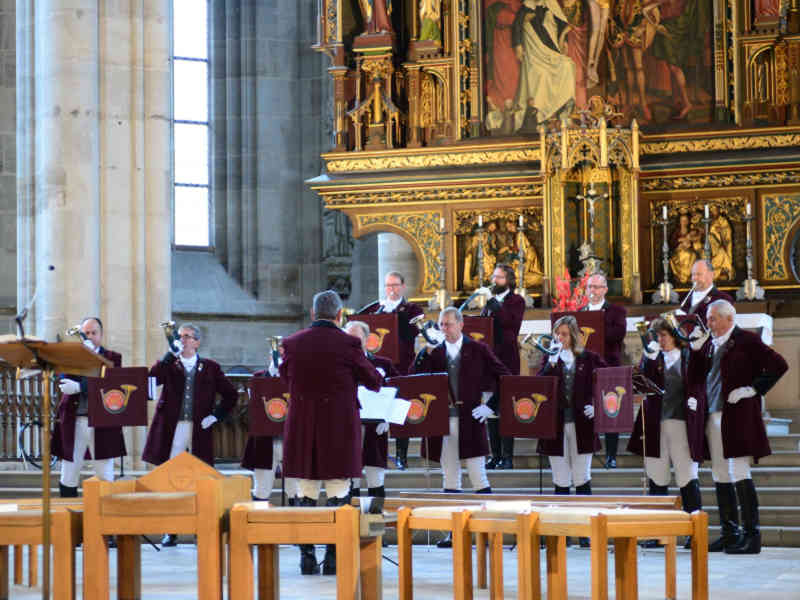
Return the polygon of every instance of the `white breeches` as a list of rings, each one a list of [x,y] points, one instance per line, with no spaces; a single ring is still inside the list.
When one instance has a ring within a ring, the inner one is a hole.
[[[74,438],[74,445],[72,461],[61,460],[61,472],[60,481],[62,485],[69,487],[78,487],[81,469],[84,463],[84,458],[87,448],[91,448],[91,456],[95,457],[94,428],[88,426],[88,417],[81,416],[76,418]],[[97,477],[105,481],[113,481],[114,477],[113,466],[113,457],[108,459],[92,460],[93,467]]]
[[[591,465],[592,453],[578,454],[576,432],[574,423],[565,423],[563,435],[564,441],[563,456],[549,456],[550,463],[554,485],[561,487],[570,487],[571,484],[577,487],[591,480]]]
[[[686,421],[675,419],[665,419],[660,422],[660,454],[659,458],[651,457],[645,457],[644,462],[648,477],[659,486],[668,486],[670,479],[670,462],[674,469],[676,482],[679,488],[686,486],[691,480],[698,478],[698,463],[692,459],[690,452],[686,426]]]
[[[443,472],[443,489],[462,490],[461,463],[459,456],[459,417],[449,417],[449,435],[443,438],[441,457],[441,465]],[[465,461],[471,484],[475,491],[490,487],[485,467],[485,457],[481,456],[465,459]]]
[[[751,478],[750,466],[752,461],[752,456],[746,456],[727,459],[724,456],[721,428],[722,411],[710,413],[706,427],[706,434],[710,450],[712,466],[712,478],[715,483],[729,483]]]
[[[314,499],[318,499],[320,492],[321,486],[324,482],[327,497],[345,498],[348,494],[350,489],[350,478],[340,479],[318,480],[301,479],[297,478],[297,485],[300,497],[305,497]]]
[[[193,421],[183,420],[177,423],[172,442],[170,453],[170,459],[171,459],[185,451],[191,451],[192,445]]]
[[[270,498],[274,485],[276,467],[282,462],[283,452],[282,439],[277,437],[273,439],[273,454],[272,469],[254,469],[253,474],[253,495],[258,498],[266,500]],[[290,478],[284,482],[286,494],[288,498],[293,498],[296,485],[294,478]],[[289,483],[291,479],[291,490]]]
[[[365,483],[368,488],[382,487],[384,485],[385,477],[385,468],[364,465],[363,470]],[[352,481],[354,487],[359,488],[360,486],[360,478],[353,478]],[[365,437],[365,426],[362,424],[362,444]]]

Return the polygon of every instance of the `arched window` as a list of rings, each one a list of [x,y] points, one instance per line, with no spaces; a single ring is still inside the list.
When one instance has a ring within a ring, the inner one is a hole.
[[[210,222],[212,211],[209,190],[209,132],[208,25],[207,4],[206,0],[173,0],[173,111],[174,209],[173,214],[175,246],[208,247],[212,245]]]

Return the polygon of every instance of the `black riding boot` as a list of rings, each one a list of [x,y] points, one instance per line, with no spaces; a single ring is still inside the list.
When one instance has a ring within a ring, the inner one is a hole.
[[[570,487],[568,486],[562,486],[554,485],[554,491],[555,495],[570,495]]]
[[[606,433],[605,436],[606,458],[605,468],[617,468],[617,454],[619,437],[619,433]]]
[[[740,542],[734,546],[725,548],[725,552],[729,554],[759,554],[761,549],[761,538],[759,522],[759,507],[757,493],[752,479],[747,479],[736,482],[735,486],[741,506],[744,534]]]
[[[487,422],[491,455],[486,464],[486,469],[496,469],[502,462],[502,452],[501,439],[499,431],[499,418],[489,418]]]
[[[489,486],[475,491],[476,494],[491,494],[493,489]]]
[[[368,497],[386,497],[385,488],[382,484],[382,486],[368,488]]]
[[[314,544],[299,544],[300,554],[300,569],[302,575],[313,575],[321,573],[316,559]],[[317,507],[317,500],[306,497],[298,498],[298,505],[302,507]]]
[[[654,496],[666,496],[668,493],[668,486],[662,486],[655,483],[652,479],[648,478],[649,490],[649,495]],[[642,541],[640,545],[644,548],[658,548],[663,546],[657,539],[648,539]]]
[[[60,498],[73,498],[78,497],[78,487],[65,486],[59,482]]]
[[[407,467],[407,458],[409,443],[409,438],[395,438],[396,458],[396,465],[399,470],[405,470]]]
[[[721,537],[709,544],[708,552],[719,552],[735,546],[741,541],[741,532],[739,526],[739,521],[736,491],[733,483],[715,483],[716,493],[719,510],[721,533]]]
[[[327,544],[322,565],[322,575],[336,575],[336,544]],[[326,506],[331,507],[342,506],[349,503],[349,497],[339,498],[334,497],[327,499]]]
[[[502,469],[513,469],[514,437],[504,437],[501,439],[502,459],[497,468]]]
[[[437,548],[452,548],[452,536],[450,532],[448,532],[445,537],[436,544]],[[446,488],[442,490],[445,493],[462,493],[462,490],[448,489]]]
[[[591,486],[591,481],[588,481],[580,486],[576,486],[576,495],[592,495]],[[579,537],[579,543],[580,547],[585,548],[590,548],[590,542],[589,538],[585,537]]]
[[[702,501],[699,480],[697,479],[693,479],[680,489],[683,507],[684,511],[690,514],[698,510],[702,510]],[[690,549],[692,537],[688,535],[684,547],[686,549]]]

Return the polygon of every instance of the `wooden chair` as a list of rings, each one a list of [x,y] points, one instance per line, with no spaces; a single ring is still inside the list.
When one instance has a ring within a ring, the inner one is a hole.
[[[84,597],[88,600],[107,600],[109,596],[109,564],[108,549],[104,536],[116,535],[118,550],[118,599],[140,598],[141,594],[141,564],[139,535],[153,533],[196,534],[198,550],[198,599],[203,600],[222,600],[223,534],[226,529],[226,515],[233,504],[250,498],[250,479],[242,476],[227,477],[186,451],[138,479],[106,483],[94,477],[84,481],[84,561],[92,567],[84,586]]]
[[[367,596],[380,599],[381,579],[381,535],[360,537],[360,512],[349,505],[336,508],[316,507],[303,508],[289,507],[271,507],[265,501],[236,504],[230,512],[230,561],[229,595],[232,600],[253,600],[255,573],[251,546],[256,546],[258,553],[258,600],[274,600],[279,598],[278,545],[283,544],[336,544],[337,600],[354,600],[361,597],[361,585],[370,590]]]
[[[82,517],[80,511],[71,510],[59,505],[51,509],[51,538],[53,542],[53,597],[57,600],[75,600],[75,548],[82,542]],[[21,549],[26,544],[32,552],[31,565],[38,564],[35,547],[42,544],[43,522],[40,503],[38,507],[29,504],[0,513],[0,600],[6,600],[9,596],[9,546],[15,546]]]

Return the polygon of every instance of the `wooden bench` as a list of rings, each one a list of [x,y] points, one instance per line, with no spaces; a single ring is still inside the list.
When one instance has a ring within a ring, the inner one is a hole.
[[[230,514],[230,560],[229,597],[236,600],[253,600],[255,574],[252,545],[258,549],[258,600],[276,600],[279,596],[279,544],[336,544],[337,600],[352,600],[361,598],[361,588],[365,590],[364,597],[381,598],[381,528],[377,534],[362,531],[360,512],[351,506],[295,508],[271,507],[265,501],[235,504]]]
[[[139,479],[106,483],[94,477],[84,481],[84,561],[91,566],[91,575],[84,583],[84,597],[88,600],[107,600],[109,596],[109,557],[105,536],[117,535],[118,598],[126,600],[141,597],[141,560],[139,535],[158,532],[197,535],[198,595],[199,600],[222,600],[223,533],[227,528],[226,514],[234,504],[250,498],[251,479],[240,476],[226,477],[196,457],[184,452]]]

